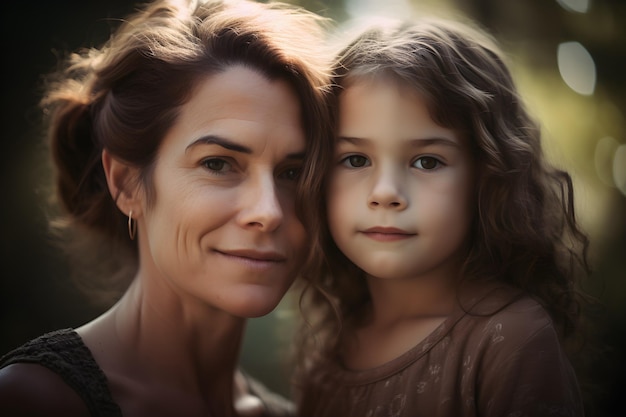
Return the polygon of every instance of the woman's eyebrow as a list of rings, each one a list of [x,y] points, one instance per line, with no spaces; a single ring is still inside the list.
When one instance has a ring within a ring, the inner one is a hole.
[[[194,140],[191,144],[187,146],[185,152],[192,148],[199,145],[207,145],[214,144],[224,148],[232,151],[239,152],[247,154],[251,154],[254,152],[250,148],[233,142],[225,138],[215,135],[206,135]]]
[[[206,135],[194,140],[191,144],[186,147],[185,152],[196,146],[201,145],[209,145],[214,144],[229,150],[246,154],[252,154],[253,150],[250,148],[233,142],[223,137],[215,135]],[[294,159],[303,160],[305,157],[305,152],[303,151],[301,152],[291,153],[286,156],[286,159]]]

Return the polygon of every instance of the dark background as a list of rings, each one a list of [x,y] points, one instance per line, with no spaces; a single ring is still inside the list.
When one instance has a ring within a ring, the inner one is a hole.
[[[588,380],[591,384],[588,416],[626,416],[625,394],[626,372],[626,197],[616,189],[599,182],[593,168],[593,148],[602,135],[611,135],[619,145],[626,143],[624,116],[626,108],[626,2],[618,0],[594,0],[587,14],[568,12],[554,1],[536,0],[502,1],[498,0],[451,0],[442,2],[476,19],[493,32],[507,50],[517,54],[521,74],[527,74],[543,98],[540,117],[565,126],[587,118],[587,129],[569,142],[557,142],[569,152],[568,162],[583,190],[583,220],[587,219],[592,239],[593,280],[588,287],[604,304],[589,340],[598,346],[600,355],[588,355],[591,365]],[[40,130],[41,117],[37,105],[40,94],[41,76],[55,67],[57,55],[83,46],[98,45],[107,37],[116,20],[133,10],[134,2],[118,0],[96,1],[16,2],[2,12],[1,36],[3,77],[2,87],[0,189],[5,196],[0,209],[0,354],[44,332],[59,328],[79,326],[101,312],[102,308],[90,304],[74,287],[68,276],[67,265],[47,233],[46,204],[51,175]],[[284,354],[284,345],[289,343],[289,310],[280,307],[277,312],[265,318],[251,321],[242,360],[245,366],[274,389],[287,392],[281,359]],[[584,44],[593,56],[597,70],[597,89],[593,97],[581,98],[565,92],[556,67],[555,46],[566,40],[577,40]],[[338,20],[346,18],[345,1],[301,1],[305,7]],[[415,0],[416,4],[435,2]]]

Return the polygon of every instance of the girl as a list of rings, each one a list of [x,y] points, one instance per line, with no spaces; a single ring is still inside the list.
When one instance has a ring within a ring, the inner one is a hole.
[[[261,316],[274,309],[296,277],[307,254],[307,232],[319,229],[314,222],[322,186],[316,167],[322,170],[332,147],[326,93],[329,80],[326,58],[316,51],[324,35],[322,18],[281,3],[157,0],[143,6],[120,26],[105,46],[75,54],[45,95],[44,103],[49,119],[50,147],[56,170],[56,189],[63,215],[61,226],[72,234],[76,259],[96,259],[86,277],[98,275],[112,256],[118,267],[106,275],[109,280],[121,275],[132,279],[122,297],[104,314],[76,329],[61,329],[35,339],[0,358],[0,414],[19,416],[290,416],[293,405],[245,377],[238,366],[240,347],[247,318]]]
[[[305,290],[302,303],[308,323],[303,328],[298,385],[301,416],[496,416],[583,415],[583,407],[575,375],[561,345],[576,330],[578,306],[575,282],[580,272],[587,273],[586,251],[587,239],[578,227],[573,210],[572,184],[569,175],[548,165],[541,151],[540,130],[523,106],[501,52],[488,36],[466,24],[426,19],[416,24],[402,24],[390,29],[369,28],[342,50],[336,66],[335,93],[338,124],[334,165],[328,178],[327,203],[328,229],[318,247],[325,249],[325,256],[307,272],[318,277],[317,288]]]

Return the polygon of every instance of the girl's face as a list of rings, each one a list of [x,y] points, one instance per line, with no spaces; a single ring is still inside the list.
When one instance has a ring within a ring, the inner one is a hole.
[[[386,279],[403,279],[424,278],[455,279],[466,244],[473,212],[474,169],[470,150],[466,140],[454,131],[437,125],[430,116],[425,103],[418,94],[387,79],[368,80],[357,81],[342,92],[340,99],[340,116],[338,138],[335,153],[335,163],[331,176],[328,200],[329,224],[332,236],[341,251],[354,263],[372,277]]]
[[[305,135],[301,124],[299,100],[286,82],[268,80],[254,71],[238,65],[201,82],[191,99],[181,109],[177,121],[165,137],[157,157],[154,174],[155,204],[144,204],[144,214],[139,223],[141,259],[141,272],[150,274],[150,282],[161,288],[167,288],[180,296],[188,306],[195,300],[240,317],[251,317],[266,314],[276,306],[296,276],[305,249],[305,230],[293,211],[296,179],[302,164],[305,148]]]

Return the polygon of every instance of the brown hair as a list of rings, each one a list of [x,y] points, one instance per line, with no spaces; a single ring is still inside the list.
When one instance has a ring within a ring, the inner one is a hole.
[[[472,226],[471,245],[463,265],[462,280],[496,280],[521,288],[539,300],[551,315],[563,338],[573,334],[579,319],[579,294],[576,281],[589,271],[586,255],[588,240],[577,224],[574,210],[572,181],[567,173],[549,165],[542,153],[540,128],[524,107],[502,53],[494,41],[482,30],[465,23],[435,19],[425,19],[415,23],[403,23],[391,28],[371,28],[362,33],[342,50],[335,65],[334,94],[335,115],[341,90],[357,79],[385,76],[419,92],[426,99],[432,119],[441,125],[461,132],[470,139],[477,170],[475,209]],[[315,282],[302,293],[301,304],[307,323],[300,327],[299,371],[305,371],[314,365],[320,370],[338,355],[342,329],[351,327],[368,306],[370,299],[363,272],[348,260],[336,246],[326,225],[321,234],[322,239],[316,247],[317,261],[307,272]]]
[[[108,190],[101,161],[102,150],[106,149],[114,156],[138,168],[141,174],[141,182],[152,202],[155,198],[151,183],[152,167],[162,139],[177,117],[179,109],[190,97],[199,81],[239,63],[256,70],[270,79],[286,80],[296,93],[302,107],[302,124],[307,138],[306,159],[298,190],[297,213],[312,236],[321,226],[316,214],[320,209],[321,178],[317,173],[324,170],[332,150],[332,138],[326,102],[329,68],[319,48],[325,35],[326,21],[313,13],[281,3],[262,4],[250,1],[228,2],[213,0],[203,2],[158,0],[146,4],[123,22],[103,47],[82,50],[71,55],[62,69],[54,74],[42,102],[48,120],[50,149],[56,171],[56,192],[62,211],[53,224],[60,230],[73,232],[65,243],[74,261],[90,268],[90,275],[102,275],[112,286],[116,280],[126,285],[136,268],[137,244],[128,238],[127,219],[119,210]],[[113,263],[104,267],[108,259]]]

